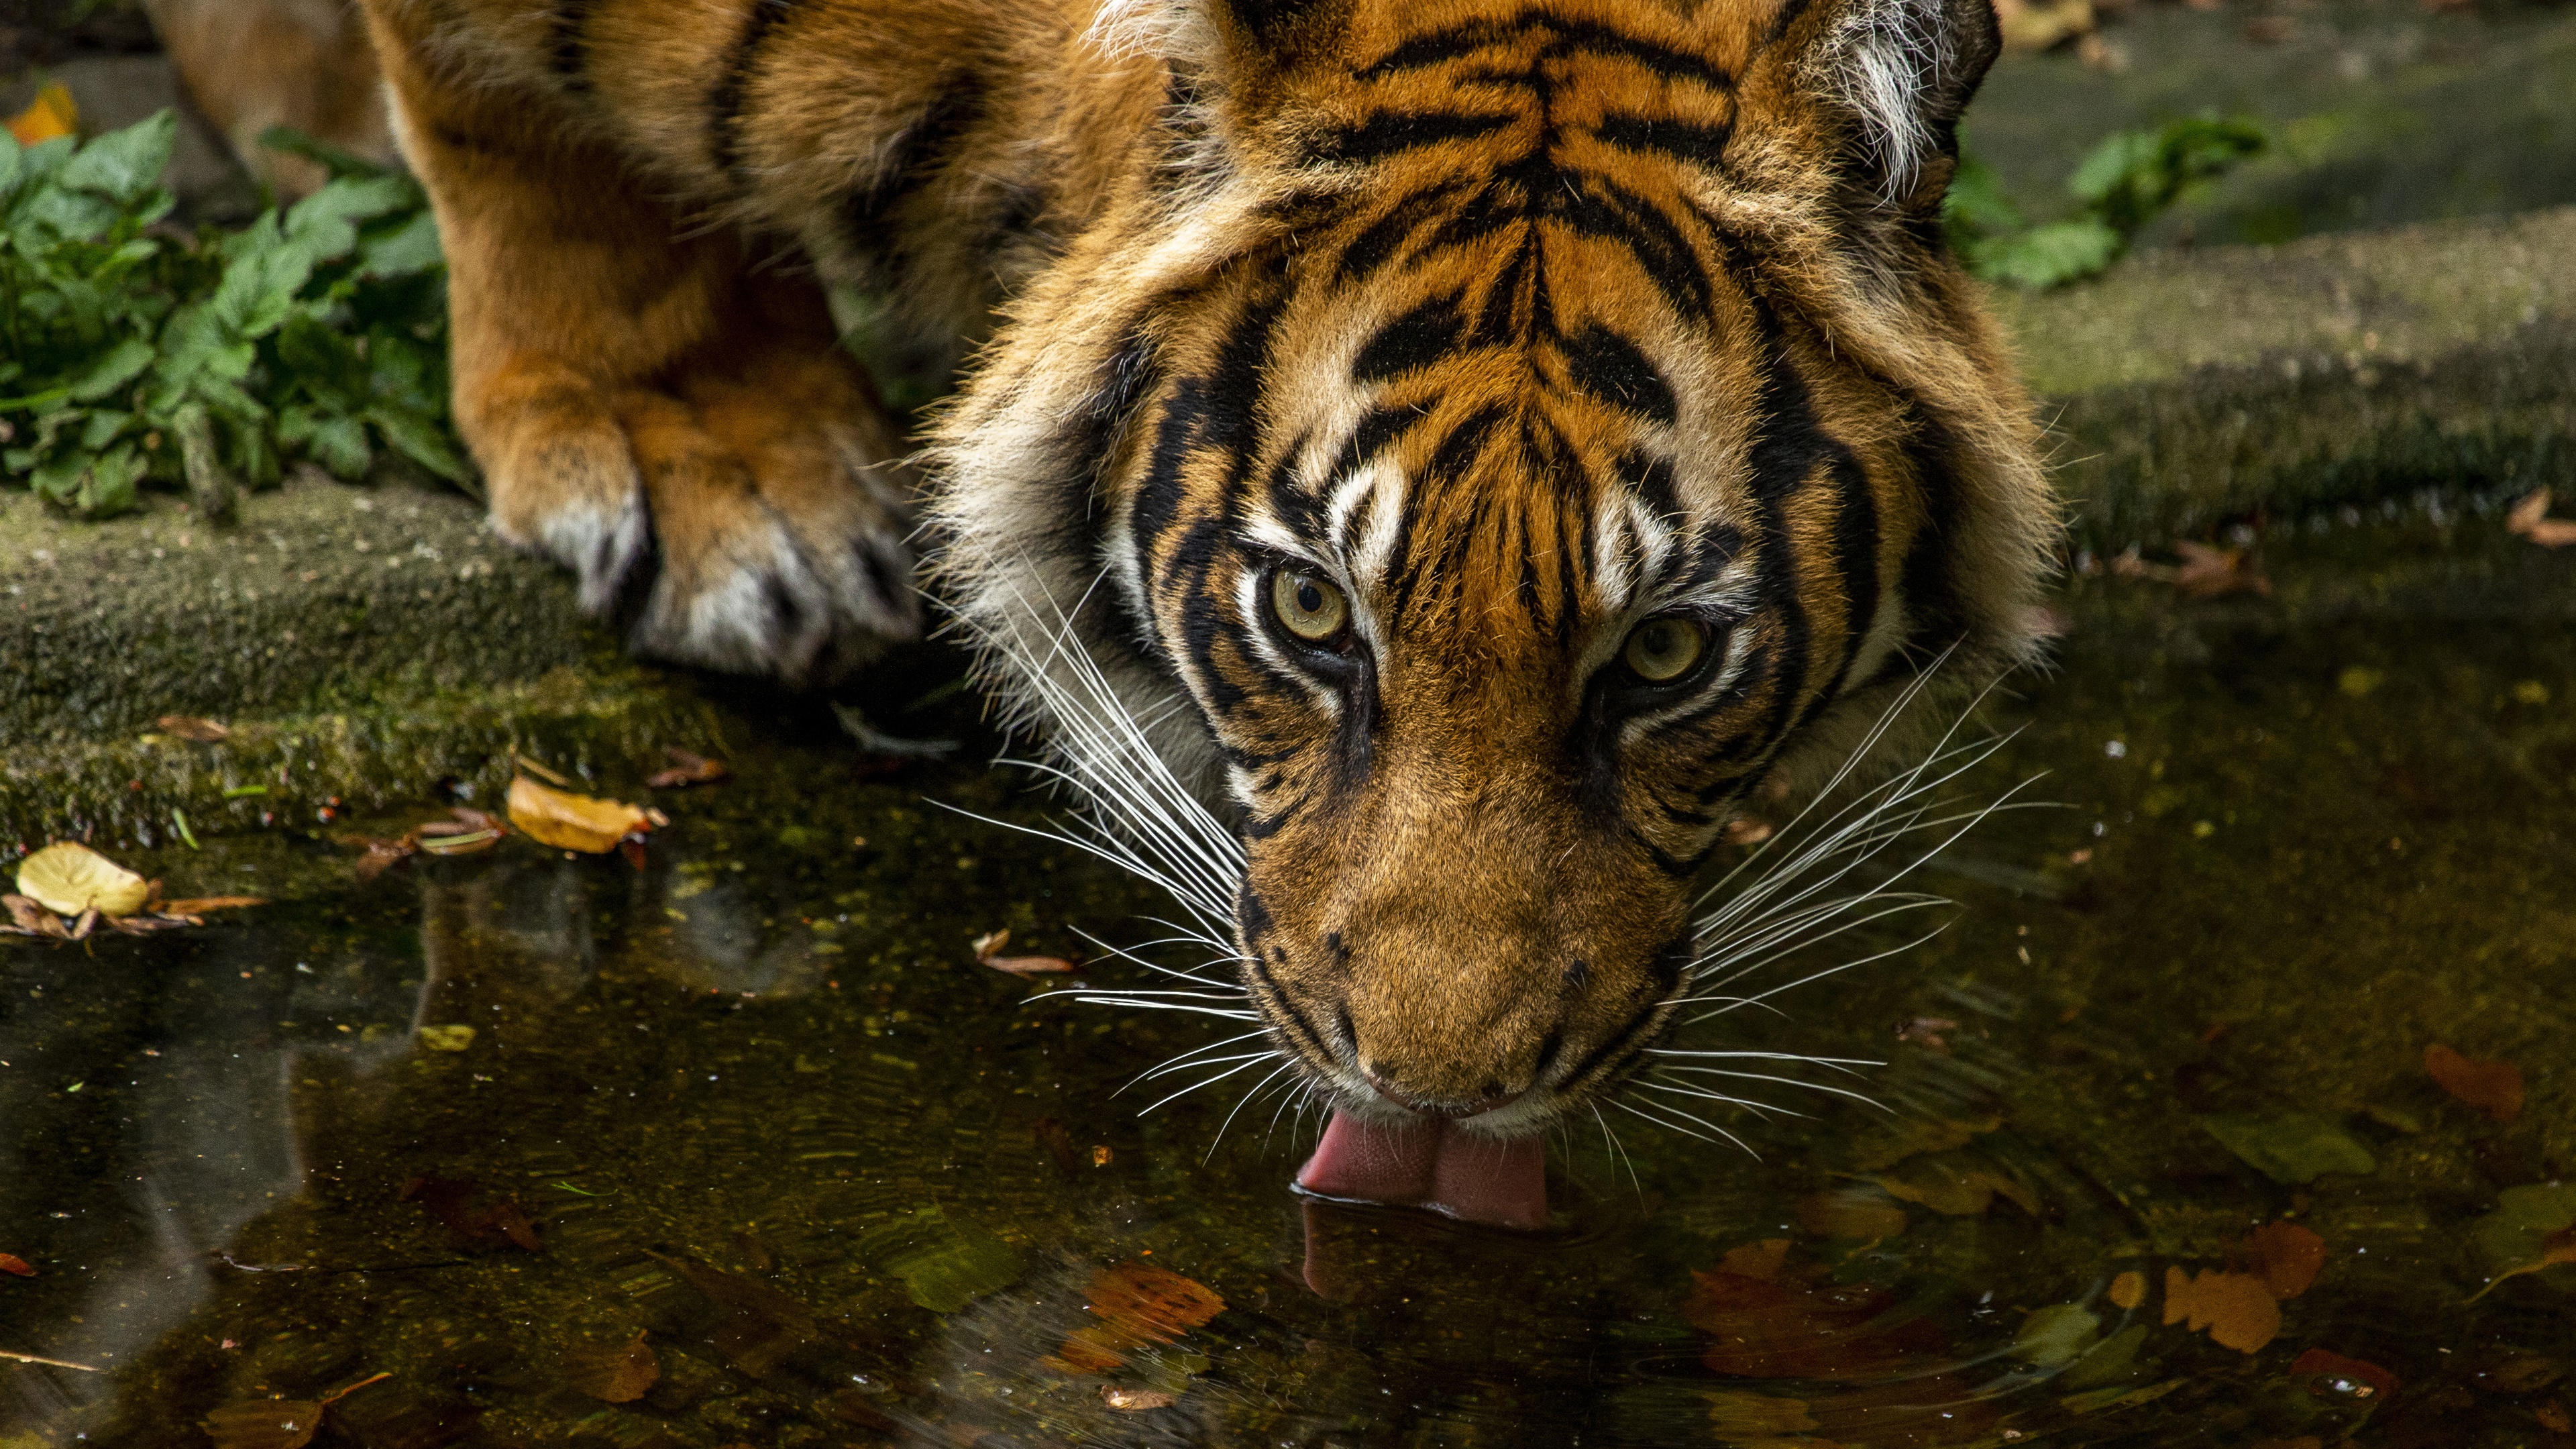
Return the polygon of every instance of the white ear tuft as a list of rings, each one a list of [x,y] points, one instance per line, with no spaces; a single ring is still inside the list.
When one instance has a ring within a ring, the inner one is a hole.
[[[1884,198],[1892,202],[1910,193],[1926,161],[1951,144],[1951,130],[1999,47],[1990,0],[1854,0],[1817,52],[1837,98],[1856,115]]]

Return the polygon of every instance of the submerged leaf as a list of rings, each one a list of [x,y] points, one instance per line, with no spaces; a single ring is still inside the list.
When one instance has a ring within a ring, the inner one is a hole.
[[[2366,1148],[2330,1120],[2310,1113],[2290,1113],[2265,1116],[2239,1115],[2201,1118],[2201,1127],[2249,1165],[2284,1185],[2301,1186],[2326,1173],[2374,1173],[2377,1163]]]
[[[2532,1274],[2542,1274],[2542,1281],[2563,1291],[2576,1290],[2576,1183],[2560,1182],[2514,1187],[2497,1194],[2498,1208],[2471,1225],[2471,1241],[2489,1277],[2476,1296],[2481,1296],[2509,1278]]]
[[[558,790],[523,775],[513,778],[506,800],[511,824],[542,844],[592,854],[608,852],[629,836],[651,830],[657,822],[653,815],[635,805]]]
[[[2180,1267],[2167,1267],[2163,1324],[2182,1323],[2193,1332],[2206,1329],[2213,1342],[2251,1355],[2278,1336],[2282,1322],[2278,1301],[2262,1278],[2205,1268],[2188,1280]]]
[[[312,1440],[319,1428],[325,1410],[319,1402],[287,1400],[259,1400],[226,1405],[211,1412],[201,1424],[219,1449],[300,1449]]]
[[[643,1397],[662,1376],[658,1358],[644,1342],[645,1334],[639,1330],[631,1341],[611,1347],[581,1346],[566,1352],[564,1364],[566,1382],[577,1391],[607,1403],[628,1403]]]
[[[664,753],[673,763],[672,767],[650,776],[646,782],[647,788],[675,788],[720,781],[729,777],[731,771],[724,763],[674,746],[664,746]]]
[[[2311,1286],[2326,1260],[2326,1246],[2322,1237],[2301,1225],[2288,1222],[2273,1222],[2253,1232],[2247,1243],[2255,1271],[2277,1299],[2285,1301],[2299,1296]]]
[[[2058,1368],[2081,1356],[2099,1336],[2099,1317],[2077,1304],[2057,1304],[2034,1310],[2016,1332],[2013,1353],[2041,1368]]]
[[[91,909],[106,917],[130,916],[142,909],[151,892],[144,878],[117,865],[87,847],[73,842],[58,842],[29,855],[20,864],[17,876],[18,893],[64,916],[76,916]]]
[[[1099,1271],[1085,1289],[1085,1308],[1101,1321],[1074,1331],[1059,1349],[1053,1366],[1070,1371],[1104,1373],[1124,1365],[1127,1352],[1151,1344],[1168,1344],[1214,1318],[1227,1307],[1221,1296],[1183,1275],[1138,1262],[1125,1262]]]
[[[2525,1099],[2524,1074],[2518,1065],[2508,1061],[2471,1058],[2446,1045],[2436,1044],[2426,1047],[2423,1058],[2426,1071],[2446,1093],[2465,1104],[2480,1109],[2499,1122],[2512,1122],[2521,1110]]]
[[[1019,1251],[972,1219],[950,1217],[936,1206],[921,1209],[870,1231],[860,1242],[860,1252],[903,1281],[913,1302],[934,1312],[950,1313],[1017,1280],[1026,1268]]]
[[[0,1253],[0,1271],[22,1277],[31,1277],[38,1276],[36,1270],[24,1260],[12,1254]]]
[[[2399,1383],[2397,1376],[2381,1365],[2340,1355],[2321,1348],[2309,1348],[2301,1353],[2290,1367],[2291,1375],[2343,1382],[2353,1398],[2385,1397],[2395,1392]],[[2312,1385],[2312,1392],[2328,1393],[2327,1383]]]
[[[1684,1318],[1716,1339],[1704,1352],[1704,1363],[1717,1373],[1750,1378],[1869,1379],[1903,1371],[1943,1352],[1946,1346],[1936,1325],[1919,1316],[1890,1324],[1886,1319],[1898,1300],[1886,1290],[1867,1284],[1808,1283],[1785,1269],[1785,1240],[1771,1240],[1731,1251],[1718,1271],[1694,1273],[1695,1289],[1683,1309]]]

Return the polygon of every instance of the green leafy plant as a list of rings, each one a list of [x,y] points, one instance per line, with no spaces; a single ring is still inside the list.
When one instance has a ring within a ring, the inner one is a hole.
[[[265,143],[321,160],[334,178],[314,195],[230,234],[207,230],[191,236],[165,223],[173,200],[160,183],[176,132],[168,112],[82,144],[66,137],[27,147],[0,133],[0,466],[49,500],[95,518],[130,508],[146,482],[184,483],[212,516],[228,512],[235,487],[274,484],[287,458],[308,457],[342,479],[363,476],[384,450],[461,487],[473,481],[448,432],[444,268],[426,198],[414,181],[288,133],[271,132]]]
[[[2068,190],[2079,209],[2073,218],[2032,225],[2009,199],[1993,169],[1964,154],[1944,203],[1944,220],[1953,249],[1977,276],[2031,288],[2051,287],[2098,273],[2125,252],[2137,233],[2191,190],[2267,149],[2266,133],[2250,121],[2203,116],[2173,121],[2157,129],[2118,131],[2095,145],[2069,179]]]

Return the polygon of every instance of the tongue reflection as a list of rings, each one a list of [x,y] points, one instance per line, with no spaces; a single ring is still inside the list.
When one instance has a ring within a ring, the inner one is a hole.
[[[1420,1117],[1388,1122],[1363,1121],[1335,1111],[1316,1150],[1295,1181],[1304,1192],[1327,1198],[1427,1208],[1465,1221],[1533,1229],[1545,1226],[1544,1151],[1540,1138],[1500,1142],[1468,1135],[1451,1119]]]

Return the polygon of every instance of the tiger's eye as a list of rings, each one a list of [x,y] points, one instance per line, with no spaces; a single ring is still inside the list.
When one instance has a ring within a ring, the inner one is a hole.
[[[1681,677],[1699,662],[1707,646],[1707,626],[1695,620],[1670,617],[1647,620],[1631,632],[1622,650],[1623,661],[1639,677],[1651,683],[1665,683]]]
[[[1314,643],[1328,642],[1343,632],[1350,616],[1347,601],[1338,586],[1319,575],[1283,568],[1274,575],[1271,590],[1273,607],[1282,624],[1296,637]]]

